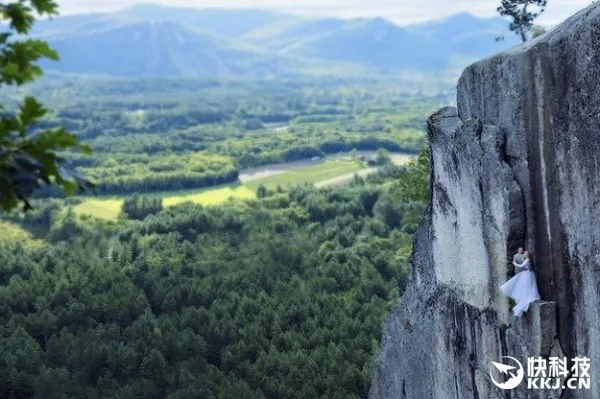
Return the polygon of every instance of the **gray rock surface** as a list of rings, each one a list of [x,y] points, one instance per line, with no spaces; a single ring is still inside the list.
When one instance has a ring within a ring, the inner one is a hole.
[[[379,356],[374,367],[370,399],[529,398],[600,398],[600,172],[600,3],[595,3],[547,34],[529,43],[473,65],[465,70],[458,85],[458,108],[445,108],[430,117],[428,129],[432,154],[432,194],[430,206],[415,239],[412,277],[402,302],[393,309],[386,323]],[[563,354],[569,358],[583,356],[591,358],[591,389],[572,391],[527,390],[524,384],[511,391],[503,391],[492,384],[489,375],[490,362],[507,355],[526,361],[527,357]],[[537,302],[521,320],[510,315],[510,304],[498,289],[509,273],[508,259],[520,244],[533,250],[535,270],[543,302]]]

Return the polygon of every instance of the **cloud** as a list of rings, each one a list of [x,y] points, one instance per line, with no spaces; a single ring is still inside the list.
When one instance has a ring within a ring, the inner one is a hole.
[[[221,0],[159,0],[155,2],[166,5],[200,8],[208,7],[229,8],[256,8],[281,11],[310,16],[333,16],[347,18],[381,16],[402,24],[406,24],[444,17],[465,11],[480,16],[494,16],[500,0],[346,0],[304,0],[300,1],[280,0],[229,0],[225,2]],[[136,4],[149,2],[141,0],[105,0],[101,2],[94,0],[61,0],[60,4],[63,14],[103,11],[113,11]],[[551,0],[547,10],[540,19],[540,23],[551,25],[558,23],[591,3],[591,0]]]

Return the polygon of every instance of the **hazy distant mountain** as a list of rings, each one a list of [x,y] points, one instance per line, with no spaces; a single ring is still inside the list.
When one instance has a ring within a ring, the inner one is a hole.
[[[267,25],[255,30],[244,36],[241,39],[265,46],[269,48],[281,49],[291,45],[317,39],[344,29],[348,25],[352,24],[352,21],[333,18],[310,20],[297,18],[297,19]]]
[[[189,75],[234,76],[286,76],[312,73],[317,70],[336,74],[341,70],[392,72],[415,70],[431,73],[459,69],[474,59],[484,57],[516,43],[512,36],[507,36],[507,41],[498,43],[494,40],[506,30],[506,21],[500,18],[480,19],[468,14],[460,14],[450,18],[406,27],[401,27],[381,18],[345,20],[333,18],[319,19],[308,19],[285,14],[256,10],[190,9],[152,5],[140,5],[119,12],[67,16],[36,24],[33,34],[47,39],[61,53],[61,61],[47,66],[61,72],[123,76],[180,76]]]
[[[491,55],[519,43],[517,36],[508,31],[508,22],[501,17],[482,19],[467,13],[462,13],[451,17],[439,20],[408,26],[406,28],[411,34],[420,36],[444,46],[452,53],[471,56],[477,59]],[[495,39],[504,34],[505,38],[502,42]]]
[[[339,29],[300,44],[291,46],[287,51],[316,58],[334,61],[341,61],[362,64],[387,70],[392,69],[417,69],[429,71],[443,70],[451,53],[441,48],[435,51],[431,51],[438,45],[418,35],[413,35],[404,29],[384,19],[376,18],[348,22]]]
[[[208,31],[221,36],[232,38],[237,37],[266,25],[296,18],[290,15],[267,11],[248,9],[201,9],[172,7],[150,4],[141,4],[116,13],[122,18],[139,21],[161,21],[174,22]]]
[[[61,58],[58,69],[64,72],[111,75],[129,77],[204,75],[218,76],[237,75],[253,64],[259,64],[269,58],[265,54],[237,48],[225,39],[208,34],[204,34],[182,25],[170,22],[142,22],[103,31],[50,41],[52,47],[59,51]],[[56,66],[53,63],[48,65],[51,69]]]
[[[115,14],[106,14],[97,13],[93,14],[83,14],[73,15],[47,20],[40,20],[35,23],[31,32],[35,36],[41,36],[47,39],[65,37],[73,37],[99,31],[111,29],[131,23],[133,21],[127,21],[117,17]]]

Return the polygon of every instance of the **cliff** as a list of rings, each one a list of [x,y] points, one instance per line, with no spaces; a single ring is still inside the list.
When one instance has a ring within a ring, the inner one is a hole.
[[[370,399],[489,398],[600,398],[600,157],[600,4],[595,3],[545,35],[531,42],[475,64],[465,70],[458,84],[458,109],[446,108],[432,115],[427,125],[432,155],[432,191],[429,209],[415,239],[412,279],[401,303],[393,309],[386,323],[380,355],[375,364]],[[525,364],[528,357],[550,355],[583,356],[591,359],[591,390],[528,390],[525,383],[510,391],[503,391],[492,384],[489,374],[491,361],[501,361],[502,356],[513,356]],[[520,320],[511,315],[509,302],[498,290],[510,270],[508,259],[519,245],[533,250],[536,275],[542,299]]]

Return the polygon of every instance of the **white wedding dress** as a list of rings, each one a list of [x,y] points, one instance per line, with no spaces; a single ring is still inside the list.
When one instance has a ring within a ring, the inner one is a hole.
[[[513,299],[516,303],[513,312],[515,316],[520,317],[529,309],[530,304],[540,299],[539,293],[536,280],[535,275],[531,269],[529,259],[526,259],[524,263],[519,267],[526,268],[517,274],[503,285],[499,288],[502,292]]]

